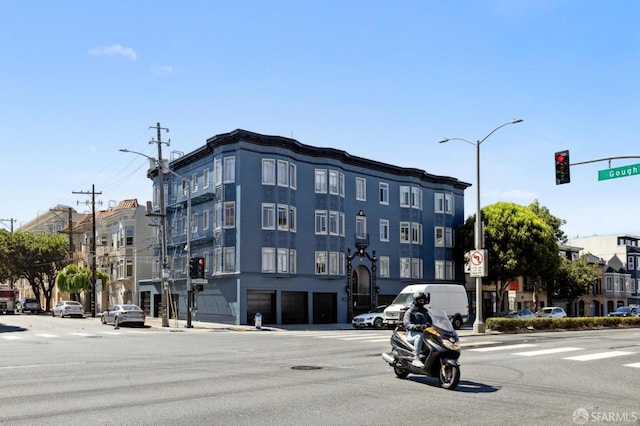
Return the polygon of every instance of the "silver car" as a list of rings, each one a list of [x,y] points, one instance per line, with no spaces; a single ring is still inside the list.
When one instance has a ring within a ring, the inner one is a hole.
[[[563,308],[557,307],[544,307],[536,312],[536,317],[541,318],[566,318],[567,315]]]
[[[105,311],[102,314],[101,320],[102,324],[113,324],[117,327],[123,324],[136,324],[134,325],[144,326],[146,317],[144,311],[139,306],[132,304],[123,304],[121,305],[114,305],[110,307]]]
[[[71,317],[84,317],[84,308],[79,302],[75,301],[60,301],[53,307],[52,312],[53,317],[58,316],[62,318],[66,316]]]

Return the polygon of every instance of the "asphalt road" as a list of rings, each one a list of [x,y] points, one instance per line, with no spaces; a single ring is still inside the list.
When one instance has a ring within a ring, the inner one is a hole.
[[[410,375],[406,380],[397,379],[379,354],[389,349],[389,330],[298,330],[282,331],[176,330],[103,326],[97,319],[63,319],[44,316],[21,315],[0,317],[0,423],[15,425],[114,425],[386,425],[390,424],[505,425],[521,424],[548,425],[595,424],[640,424],[640,405],[637,391],[640,380],[640,329],[537,333],[533,334],[462,336],[462,380],[455,391],[441,389],[436,379]]]

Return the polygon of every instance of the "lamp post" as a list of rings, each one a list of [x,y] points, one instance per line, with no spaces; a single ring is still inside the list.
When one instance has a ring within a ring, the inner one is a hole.
[[[494,133],[503,127],[513,124],[521,123],[523,119],[516,119],[498,126],[482,139],[475,142],[462,138],[445,138],[438,143],[445,143],[452,140],[459,140],[476,146],[476,219],[474,229],[474,239],[475,249],[479,250],[483,248],[483,231],[481,213],[480,190],[480,145]],[[476,276],[476,313],[473,328],[474,333],[485,333],[485,328],[483,317],[482,279],[482,276]]]

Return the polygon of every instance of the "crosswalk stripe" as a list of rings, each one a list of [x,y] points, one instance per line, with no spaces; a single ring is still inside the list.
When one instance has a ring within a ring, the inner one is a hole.
[[[605,352],[591,354],[572,357],[562,358],[566,360],[583,361],[588,361],[601,359],[614,357],[634,354],[634,352],[615,351]]]
[[[60,336],[52,334],[47,334],[41,333],[43,334],[36,334],[36,336],[47,338],[55,338]]]
[[[627,367],[640,368],[640,362],[636,363],[626,364],[623,366]]]
[[[74,333],[69,333],[67,334],[81,336],[83,337],[94,336],[96,335],[93,334],[79,332],[72,332]]]
[[[557,348],[542,350],[523,352],[514,353],[514,355],[527,356],[534,356],[550,354],[566,352],[573,351],[582,350],[582,348],[568,347],[560,347],[562,348]]]
[[[534,344],[516,344],[514,345],[510,345],[491,347],[482,348],[478,348],[468,349],[471,351],[484,352],[495,351],[506,350],[510,350],[522,348],[538,346]]]
[[[1,336],[6,340],[21,340],[22,338],[21,336],[11,335],[7,335],[5,336]]]

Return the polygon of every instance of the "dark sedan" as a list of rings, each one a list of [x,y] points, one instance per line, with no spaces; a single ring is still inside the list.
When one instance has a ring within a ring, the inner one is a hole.
[[[614,312],[609,312],[608,316],[626,317],[639,316],[640,314],[640,308],[634,307],[625,306],[617,308]]]

